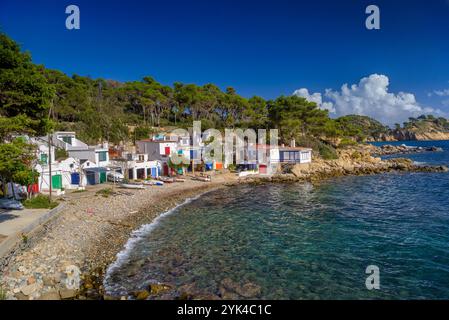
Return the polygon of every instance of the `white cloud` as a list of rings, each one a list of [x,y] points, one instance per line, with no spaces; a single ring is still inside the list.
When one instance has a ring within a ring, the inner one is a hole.
[[[416,117],[423,114],[428,114],[443,115],[442,111],[420,105],[416,100],[414,94],[403,92],[393,93],[389,92],[389,79],[386,75],[373,74],[368,77],[362,78],[359,83],[350,85],[344,84],[339,91],[327,89],[324,96],[328,102],[323,102],[323,96],[319,93],[307,96],[306,97],[307,89],[301,89],[299,93],[307,99],[321,99],[322,108],[327,103],[331,102],[335,116],[341,116],[351,114],[365,115],[376,119],[385,124],[391,125],[395,123],[401,123],[411,117]]]
[[[304,98],[310,102],[315,102],[319,108],[324,109],[326,109],[333,113],[335,110],[332,102],[323,102],[321,93],[317,93],[309,94],[309,93],[308,89],[304,88],[300,88],[302,89],[295,90],[293,94],[294,95]]]
[[[441,97],[448,96],[449,96],[449,89],[446,89],[442,90],[434,90],[433,93],[434,94]]]

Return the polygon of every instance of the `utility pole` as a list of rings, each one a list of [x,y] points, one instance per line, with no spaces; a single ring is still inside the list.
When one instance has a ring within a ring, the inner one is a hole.
[[[48,137],[48,159],[47,157],[49,172],[49,197],[50,203],[52,200],[52,172],[51,161],[52,163],[51,154],[51,140],[52,136],[49,132]]]

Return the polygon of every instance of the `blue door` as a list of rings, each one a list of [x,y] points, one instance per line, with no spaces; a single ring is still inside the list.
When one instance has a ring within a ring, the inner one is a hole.
[[[155,178],[157,177],[157,169],[158,168],[154,167],[152,168],[151,169],[151,176]]]
[[[95,185],[96,183],[96,174],[93,172],[87,172],[86,174],[87,184],[90,185]]]
[[[79,173],[71,173],[71,184],[74,185],[79,185],[80,181],[80,177]]]

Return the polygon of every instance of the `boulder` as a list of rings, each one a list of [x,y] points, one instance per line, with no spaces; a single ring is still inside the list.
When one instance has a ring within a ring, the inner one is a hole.
[[[60,289],[59,292],[61,299],[74,299],[77,295],[77,290],[73,289]]]
[[[33,283],[33,284],[28,285],[21,288],[21,291],[24,295],[29,296],[33,294],[38,291],[41,287],[37,283]]]
[[[39,299],[40,300],[60,300],[60,296],[58,292],[56,290],[52,290],[42,294],[41,295]]]
[[[135,296],[137,300],[145,300],[150,296],[150,292],[146,290],[141,290],[143,291],[139,291],[135,293]]]

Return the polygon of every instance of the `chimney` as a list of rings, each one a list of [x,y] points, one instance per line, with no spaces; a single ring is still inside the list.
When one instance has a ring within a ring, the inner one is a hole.
[[[295,149],[296,145],[295,139],[292,139],[290,145],[293,149],[294,147]]]

